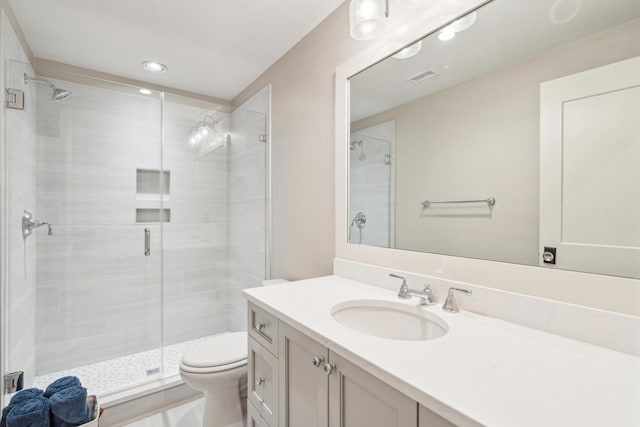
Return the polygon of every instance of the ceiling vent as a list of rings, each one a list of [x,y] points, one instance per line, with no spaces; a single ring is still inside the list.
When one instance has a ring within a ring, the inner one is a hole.
[[[439,73],[432,69],[428,69],[408,79],[410,82],[415,83],[419,83],[425,80],[436,76],[440,74]]]

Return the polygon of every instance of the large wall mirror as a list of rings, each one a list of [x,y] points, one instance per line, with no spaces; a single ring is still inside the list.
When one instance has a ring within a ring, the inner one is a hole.
[[[349,142],[348,243],[393,248],[626,277],[640,278],[640,2],[636,0],[494,0],[357,74],[349,79],[350,138]]]

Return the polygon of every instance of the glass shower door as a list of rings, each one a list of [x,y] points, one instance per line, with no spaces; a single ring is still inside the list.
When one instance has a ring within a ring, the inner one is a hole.
[[[9,360],[17,361],[22,353],[33,355],[33,364],[12,363],[10,368],[27,371],[25,386],[43,387],[62,375],[77,375],[91,393],[103,395],[158,378],[162,370],[161,346],[162,274],[161,234],[166,215],[162,209],[164,192],[171,182],[162,169],[162,137],[161,94],[140,95],[137,89],[98,81],[82,84],[51,80],[54,85],[71,91],[71,96],[62,101],[54,101],[49,85],[21,79],[25,71],[16,65],[9,72],[10,84],[25,91],[25,110],[8,112],[7,135],[20,135],[6,140],[10,150],[21,152],[20,159],[10,158],[8,168],[11,172],[9,210],[11,232],[18,232],[23,210],[31,212],[33,219],[52,224],[52,233],[48,235],[46,227],[36,228],[28,238],[12,238],[8,245],[12,258],[9,273],[11,277],[25,276],[33,295],[25,296],[25,289],[10,300],[10,309],[20,310],[25,320],[9,316]],[[10,283],[9,296],[16,293]],[[19,197],[23,193],[32,197]]]

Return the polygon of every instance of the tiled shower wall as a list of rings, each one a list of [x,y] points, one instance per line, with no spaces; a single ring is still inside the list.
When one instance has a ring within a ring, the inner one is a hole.
[[[34,72],[3,10],[0,13],[0,64],[1,92],[5,93],[4,86],[25,91],[25,110],[17,110],[3,108],[3,123],[0,125],[3,151],[0,157],[5,163],[7,169],[5,174],[7,191],[6,202],[2,199],[2,207],[5,211],[8,230],[5,242],[7,253],[6,296],[8,304],[7,320],[9,325],[7,338],[2,334],[10,350],[6,363],[7,372],[25,371],[25,382],[30,383],[35,375],[35,355],[33,349],[35,344],[36,326],[34,310],[35,306],[35,267],[36,243],[39,233],[35,233],[27,241],[23,241],[21,229],[21,220],[24,209],[35,213],[36,203],[35,192],[36,182],[35,163],[36,141],[35,135],[36,105],[36,92],[34,87],[25,88],[23,74]]]
[[[260,286],[267,274],[266,268],[267,256],[266,252],[267,166],[267,147],[268,89],[264,89],[244,105],[232,113],[231,118],[233,132],[229,152],[229,173],[230,261],[229,276],[231,312],[230,321],[230,330],[246,330],[246,302],[241,293],[242,289]]]
[[[164,344],[169,345],[229,330],[229,304],[228,267],[229,263],[228,170],[227,149],[223,148],[206,154],[192,150],[187,142],[190,130],[208,114],[220,120],[218,126],[221,135],[229,132],[229,115],[185,104],[178,98],[167,97],[165,104],[165,139],[164,160],[165,170],[170,171],[171,181],[170,200],[165,202],[165,207],[171,209],[171,222],[164,225]]]
[[[170,209],[171,222],[162,224],[164,252],[160,251],[161,225],[157,223],[136,224],[136,208],[159,209],[160,196],[136,194],[136,169],[159,170],[161,163],[161,111],[159,98],[65,82],[55,82],[73,92],[72,98],[62,103],[53,103],[45,91],[39,91],[37,132],[37,206],[40,219],[54,223],[54,236],[41,236],[37,244],[36,353],[38,375],[160,347],[163,332],[164,343],[169,344],[229,330],[228,263],[227,155],[223,149],[204,156],[188,147],[188,131],[211,110],[168,99],[164,106],[165,135],[164,150],[164,169],[170,172],[170,192],[163,197],[164,209]],[[151,230],[151,257],[143,256],[144,228]],[[228,126],[228,113],[214,113],[223,119],[221,126]],[[164,265],[164,274],[161,278],[161,261]]]

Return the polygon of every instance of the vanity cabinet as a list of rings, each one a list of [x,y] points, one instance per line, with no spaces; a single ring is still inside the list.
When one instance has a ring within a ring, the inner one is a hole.
[[[262,417],[250,402],[247,406],[247,427],[270,427],[268,423]]]
[[[418,427],[456,427],[454,424],[441,417],[435,413],[429,410],[423,406],[419,404],[419,422]]]
[[[279,369],[281,374],[280,389],[280,427],[324,427],[328,426],[328,394],[329,386],[328,377],[324,370],[324,365],[328,362],[329,356],[328,349],[295,329],[281,322],[280,326],[279,349]]]
[[[328,427],[356,427],[360,426],[375,427],[417,427],[417,403],[295,329],[281,322],[280,327],[279,351],[280,385],[280,427]]]
[[[267,339],[260,334],[260,340],[256,340],[255,319],[256,308],[249,304],[249,331],[248,382],[249,386],[248,425],[259,427],[454,427],[455,426],[351,362],[287,324],[274,318],[270,318],[268,313],[260,311],[260,317],[265,323],[269,322],[272,330],[278,330],[278,338]],[[275,353],[271,352],[265,345],[266,343]]]

